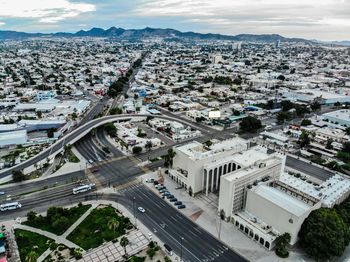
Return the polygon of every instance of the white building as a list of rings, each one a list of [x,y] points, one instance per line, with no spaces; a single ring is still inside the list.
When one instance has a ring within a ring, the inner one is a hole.
[[[283,183],[275,182],[268,185],[264,182],[247,190],[244,210],[236,213],[232,216],[231,220],[242,232],[268,249],[272,249],[275,244],[274,242],[277,237],[287,232],[291,237],[290,245],[293,245],[297,242],[300,229],[304,221],[312,211],[319,208],[321,204],[317,199],[304,195],[299,195],[294,191],[288,191],[288,188]]]
[[[322,104],[329,105],[335,104],[337,102],[343,103],[350,102],[350,96],[341,94],[338,94],[318,89],[302,89],[300,90],[294,91],[290,91],[283,93],[283,96],[289,100],[305,102],[308,103],[313,101],[316,99],[320,100]]]
[[[6,132],[0,133],[0,148],[3,147],[11,146],[16,145],[21,145],[26,143],[28,139],[26,130],[20,130],[16,131]]]
[[[224,211],[225,217],[229,219],[234,213],[244,209],[244,199],[246,192],[248,186],[262,180],[277,179],[279,178],[285,166],[285,156],[276,153],[268,155],[267,148],[265,148],[258,146],[235,155],[231,159],[235,165],[239,168],[221,177],[220,184],[219,205],[218,209]]]
[[[173,168],[169,172],[170,177],[178,183],[194,194],[202,192],[216,192],[219,188],[219,181],[221,176],[242,167],[238,164],[234,163],[232,159],[233,155],[248,149],[249,145],[249,141],[239,138],[234,138],[232,139],[219,142],[208,147],[200,143],[195,141],[187,144],[174,147],[175,152],[175,156],[173,160]],[[214,173],[214,168],[217,171]]]
[[[344,110],[333,111],[333,112],[326,113],[322,115],[324,121],[329,121],[330,123],[338,125],[347,128],[345,127],[350,127],[350,110],[346,109],[342,109]]]

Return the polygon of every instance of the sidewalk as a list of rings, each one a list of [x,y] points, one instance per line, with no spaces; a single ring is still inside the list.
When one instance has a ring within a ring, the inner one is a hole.
[[[220,220],[219,216],[217,214],[217,203],[215,203],[217,200],[215,195],[211,195],[207,196],[203,195],[194,198],[189,196],[185,189],[174,189],[179,186],[166,175],[164,175],[164,184],[174,196],[187,207],[178,211],[181,212],[190,219],[215,237],[220,240],[239,253],[251,261],[257,261],[264,258],[269,258],[270,261],[276,261],[277,257],[273,253],[265,249],[255,242],[248,238],[242,233],[231,223]],[[158,179],[156,172],[142,176],[142,181],[144,181],[148,178]],[[153,183],[145,183],[152,191],[159,195],[158,190],[154,188]],[[170,203],[166,198],[163,200]],[[221,231],[220,228],[220,222],[221,224]],[[220,230],[220,236],[218,235]]]
[[[90,209],[88,210],[77,220],[60,236],[66,239],[70,233],[74,231],[73,230],[89,215],[89,214],[99,205],[95,203],[90,207]]]
[[[13,227],[15,229],[21,229],[36,233],[47,237],[53,240],[57,243],[66,245],[67,247],[74,248],[80,248],[79,246],[61,236],[59,236],[47,231],[43,231],[43,230],[28,226],[20,224],[14,224]]]

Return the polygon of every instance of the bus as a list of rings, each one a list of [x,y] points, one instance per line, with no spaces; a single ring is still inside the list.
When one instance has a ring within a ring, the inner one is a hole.
[[[17,209],[22,207],[22,205],[18,202],[13,202],[11,203],[1,204],[0,207],[0,211],[4,211]]]
[[[96,184],[87,184],[89,185],[84,185],[74,188],[73,189],[73,194],[76,194],[88,191],[92,189],[95,185]]]

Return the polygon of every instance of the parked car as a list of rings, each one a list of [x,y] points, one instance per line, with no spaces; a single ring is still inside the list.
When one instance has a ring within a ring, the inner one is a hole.
[[[0,196],[3,195],[5,195],[5,192],[0,191]]]
[[[99,169],[97,168],[95,168],[91,170],[93,171],[91,172],[95,173],[99,171]]]
[[[155,186],[159,184],[159,182],[155,180],[153,183]]]
[[[171,197],[170,202],[176,202],[177,200],[177,198],[172,198]]]
[[[168,194],[167,199],[171,199],[174,198],[174,195],[169,195]]]
[[[152,178],[150,179],[146,179],[146,183],[154,183],[154,179]]]
[[[146,212],[144,211],[146,210],[142,207],[138,207],[138,210],[142,213]]]
[[[179,205],[182,205],[182,201],[178,201],[173,204],[177,206]]]
[[[178,205],[178,209],[183,209],[187,207],[184,205]]]
[[[170,192],[166,191],[168,192],[164,192],[162,195],[162,196],[166,196],[170,195]]]

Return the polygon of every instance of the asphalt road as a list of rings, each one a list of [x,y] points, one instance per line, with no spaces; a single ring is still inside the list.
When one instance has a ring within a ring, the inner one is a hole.
[[[82,181],[86,179],[85,173],[82,171],[74,172],[59,176],[50,177],[45,179],[40,179],[25,181],[20,183],[4,185],[0,186],[0,191],[6,192],[5,193],[4,197],[0,197],[0,202],[2,202],[7,195],[13,196],[26,194],[37,191],[42,190],[45,188],[50,188],[77,182]]]
[[[125,189],[121,192],[122,197],[118,201],[128,208],[131,213],[135,213],[138,220],[142,222],[145,226],[163,242],[168,244],[172,248],[176,254],[180,255],[181,251],[181,241],[182,243],[182,253],[184,261],[211,261],[226,262],[247,261],[203,229],[190,220],[171,205],[159,197],[143,185],[139,184]],[[140,206],[147,211],[141,214],[136,208]]]
[[[0,221],[21,217],[26,215],[28,211],[33,210],[37,212],[45,212],[49,206],[61,206],[91,200],[108,200],[117,202],[123,205],[133,213],[134,207],[141,206],[146,209],[146,213],[141,213],[137,212],[137,219],[143,223],[146,227],[162,241],[168,244],[173,249],[176,254],[180,254],[181,250],[180,242],[182,237],[184,238],[182,242],[182,252],[184,261],[222,261],[233,262],[246,260],[219,241],[214,237],[180,213],[172,206],[167,203],[160,198],[141,184],[136,184],[123,190],[121,195],[113,194],[99,194],[91,191],[75,195],[72,194],[72,190],[76,185],[61,187],[33,194],[19,199],[23,208],[12,211],[2,212],[0,217]]]

